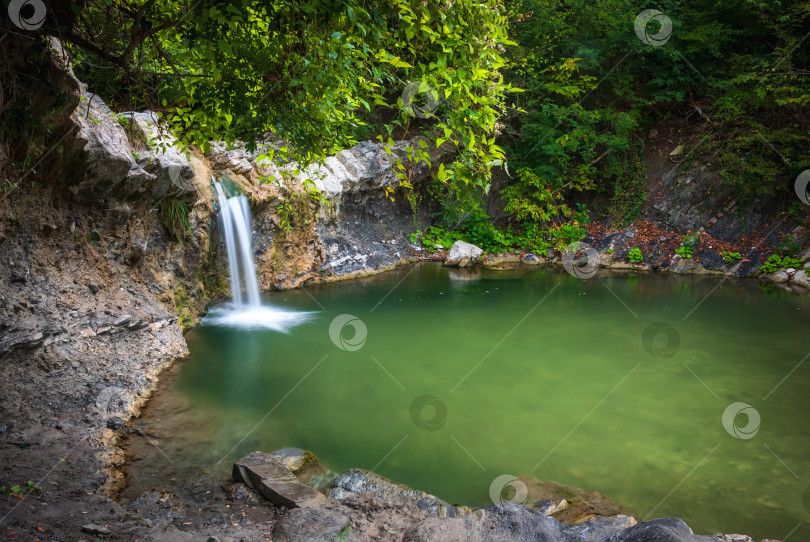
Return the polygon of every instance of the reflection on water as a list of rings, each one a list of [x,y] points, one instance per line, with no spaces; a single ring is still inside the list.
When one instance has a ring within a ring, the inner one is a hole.
[[[781,538],[810,515],[803,502],[810,477],[810,433],[806,422],[810,404],[808,364],[800,364],[808,352],[809,300],[779,291],[762,292],[757,282],[665,275],[603,273],[585,282],[550,268],[468,272],[426,264],[366,279],[265,295],[264,302],[291,312],[270,314],[263,329],[203,325],[187,334],[191,357],[165,380],[139,426],[158,446],[132,442],[131,485],[125,497],[197,469],[212,469],[227,477],[233,459],[251,451],[296,446],[313,450],[332,471],[360,466],[459,504],[488,505],[490,484],[499,476],[526,474],[605,493],[641,517],[681,516],[697,533],[742,532],[758,537]],[[344,314],[364,323],[365,342],[355,342],[356,328],[345,325],[338,341],[329,338],[330,325]],[[227,322],[227,313],[215,309],[204,322]],[[810,539],[810,526],[802,525],[790,539]],[[734,403],[749,405],[730,418],[723,413]],[[759,415],[758,429],[752,432],[750,411]]]

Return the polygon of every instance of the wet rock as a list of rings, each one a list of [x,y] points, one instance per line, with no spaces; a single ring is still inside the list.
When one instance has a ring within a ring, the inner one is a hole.
[[[467,267],[477,262],[483,253],[482,249],[474,245],[461,241],[456,241],[451,248],[449,254],[445,260],[444,264],[448,266]]]
[[[340,533],[349,523],[349,516],[338,511],[324,508],[298,508],[291,511],[281,517],[273,531],[273,540],[280,542],[315,542]]]
[[[574,524],[567,525],[563,528],[570,540],[578,542],[596,542],[617,541],[622,540],[620,536],[622,532],[638,523],[635,518],[623,515],[611,517],[595,516]]]
[[[670,263],[670,270],[675,273],[684,274],[694,274],[699,273],[702,269],[701,265],[693,259],[689,258],[684,258],[678,255],[674,255]]]
[[[793,282],[810,290],[810,277],[805,270],[798,270],[793,276]]]
[[[343,500],[353,494],[358,495],[367,495],[391,502],[395,502],[402,499],[412,501],[421,510],[434,517],[457,517],[465,515],[472,511],[469,507],[451,505],[432,495],[391,481],[372,472],[361,469],[353,469],[338,476],[329,486],[328,498],[338,500]]]
[[[564,499],[557,500],[551,499],[542,499],[527,503],[528,506],[537,510],[546,515],[550,516],[565,509],[568,505],[568,502]]]
[[[546,506],[543,511],[548,513],[562,523],[575,523],[592,516],[617,516],[626,513],[614,501],[597,491],[589,492],[582,489],[564,485],[553,481],[541,481],[529,475],[520,475],[520,480],[526,485],[528,492],[527,498],[529,503],[536,501],[535,508],[545,503],[560,503],[555,510]],[[565,501],[565,506],[560,505]]]
[[[372,472],[361,469],[352,469],[338,476],[331,484],[327,495],[331,499],[342,500],[349,494],[370,494],[385,499],[393,499],[400,496],[404,496],[417,500],[426,494],[391,481]]]
[[[791,278],[786,270],[780,270],[770,275],[770,279],[774,282],[781,283],[786,282]]]
[[[532,253],[528,253],[523,257],[522,261],[524,264],[535,265],[540,263],[540,259],[537,255]]]
[[[233,477],[236,482],[243,482],[249,487],[256,490],[266,498],[275,504],[290,508],[322,506],[326,500],[324,496],[316,490],[301,483],[287,467],[267,453],[257,451],[251,453],[236,461],[233,468]]]
[[[287,468],[304,484],[319,490],[326,487],[338,475],[327,470],[320,462],[313,453],[297,448],[284,448],[272,452],[268,455],[278,461]]]
[[[664,518],[643,522],[626,530],[621,534],[619,539],[623,542],[647,542],[651,541],[662,542],[708,542],[712,540],[712,537],[694,535],[690,528],[681,520],[677,518]]]
[[[279,462],[295,474],[310,462],[317,461],[317,459],[311,452],[298,448],[282,448],[274,451],[267,455]]]

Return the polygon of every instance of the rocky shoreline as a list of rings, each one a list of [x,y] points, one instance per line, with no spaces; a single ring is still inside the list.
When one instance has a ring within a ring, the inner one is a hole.
[[[0,486],[22,489],[0,497],[0,536],[10,539],[69,540],[206,540],[207,535],[226,540],[260,540],[270,538],[280,522],[318,523],[304,511],[285,511],[245,489],[204,473],[182,484],[179,494],[147,493],[126,507],[112,499],[125,483],[120,470],[127,460],[119,445],[156,386],[163,371],[188,353],[183,331],[196,323],[209,304],[227,295],[226,268],[215,224],[217,212],[209,181],[212,175],[229,180],[250,198],[254,216],[254,248],[261,290],[286,289],[377,273],[411,261],[445,259],[447,253],[428,254],[410,242],[410,232],[429,223],[429,209],[414,212],[403,196],[390,201],[386,189],[399,186],[392,159],[380,145],[368,140],[307,171],[329,203],[310,201],[300,176],[291,175],[292,166],[264,161],[260,153],[216,143],[209,154],[183,153],[147,113],[115,115],[68,72],[60,82],[70,112],[54,131],[70,134],[40,169],[52,173],[52,180],[38,183],[35,191],[14,193],[1,203],[4,219],[0,237],[0,377]],[[576,527],[565,527],[537,510],[508,503],[444,519],[400,499],[350,491],[343,499],[328,499],[324,509],[348,516],[355,526],[347,540],[603,540]],[[714,259],[715,244],[743,238],[727,221],[704,217],[707,250],[688,262],[671,257],[669,244],[680,238],[676,224],[659,235],[646,222],[614,232],[595,224],[585,242],[594,245],[603,267],[754,276],[763,255],[788,235],[804,247],[810,235],[803,227],[769,224],[763,214],[748,221],[765,234],[749,243],[742,262],[723,268]],[[609,531],[625,540],[646,540],[653,533],[662,540],[742,540],[746,538],[694,537],[679,519],[629,525],[613,519]],[[485,256],[480,263],[493,268],[561,261],[558,253],[539,255],[520,252]],[[804,269],[772,276],[784,288],[805,291]],[[642,245],[650,258],[644,267],[625,263],[625,252]],[[431,167],[424,163],[413,171],[412,183],[418,187],[430,177]],[[433,149],[433,167],[447,157],[444,149]],[[409,142],[399,142],[393,152],[404,157]],[[667,214],[667,200],[655,202],[657,212]],[[284,530],[275,537],[296,540]]]

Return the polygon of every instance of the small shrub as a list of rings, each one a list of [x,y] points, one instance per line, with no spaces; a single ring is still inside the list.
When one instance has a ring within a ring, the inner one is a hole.
[[[796,254],[800,251],[801,247],[801,243],[797,240],[790,237],[786,237],[779,246],[776,247],[775,252],[782,256],[792,256]]]
[[[459,231],[451,230],[435,226],[431,226],[426,230],[421,230],[411,234],[411,242],[415,243],[421,239],[422,246],[432,252],[444,249],[449,249],[455,241],[462,240],[463,233]],[[440,244],[442,248],[438,248]]]
[[[760,266],[760,271],[768,274],[773,273],[781,269],[794,268],[800,269],[805,263],[800,259],[787,256],[784,257],[777,254],[771,254],[767,261]]]
[[[684,236],[682,240],[682,245],[675,252],[683,258],[687,259],[691,259],[696,248],[700,241],[699,233],[694,234],[688,234]]]
[[[728,264],[732,263],[741,259],[741,255],[737,252],[721,251],[721,255],[726,263]]]
[[[160,215],[163,223],[178,243],[180,243],[186,235],[191,233],[191,229],[189,217],[190,210],[187,204],[177,199],[163,201],[160,205]]]
[[[641,249],[637,247],[630,250],[627,257],[630,262],[636,264],[643,263],[644,259]]]

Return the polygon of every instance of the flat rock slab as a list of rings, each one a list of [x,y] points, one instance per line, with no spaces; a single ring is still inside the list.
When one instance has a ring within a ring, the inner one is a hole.
[[[234,462],[233,477],[235,481],[244,483],[275,504],[289,508],[304,508],[321,506],[326,503],[326,497],[316,490],[301,483],[289,469],[271,455],[263,452],[256,451]]]
[[[291,511],[286,514],[277,522],[273,532],[273,540],[277,542],[311,542],[320,541],[329,536],[336,535],[345,529],[349,523],[349,517],[341,512],[324,508],[300,508]]]
[[[314,454],[308,451],[297,448],[284,448],[270,452],[269,456],[278,461],[290,470],[300,482],[319,491],[327,487],[337,474],[329,471],[322,465]]]

